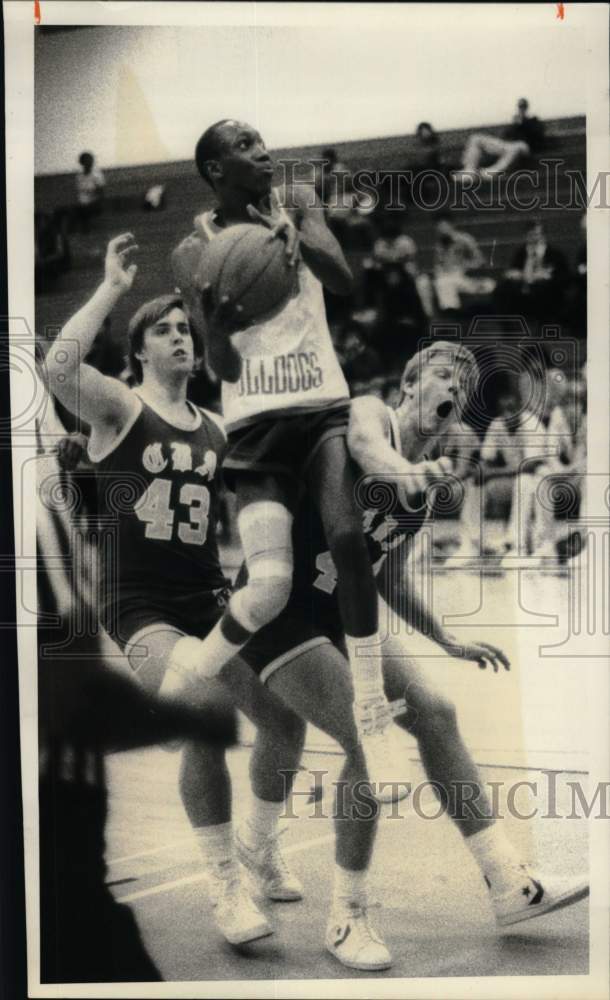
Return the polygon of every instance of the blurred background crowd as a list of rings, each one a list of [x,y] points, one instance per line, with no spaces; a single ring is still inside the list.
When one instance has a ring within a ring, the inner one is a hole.
[[[481,131],[438,133],[430,122],[420,122],[411,136],[347,143],[340,148],[289,150],[298,178],[312,182],[355,276],[353,293],[345,298],[326,295],[327,314],[334,343],[353,396],[371,392],[391,405],[399,400],[401,372],[406,361],[433,336],[463,338],[477,358],[481,373],[480,389],[469,412],[460,417],[445,444],[461,462],[462,475],[477,467],[481,491],[467,490],[463,505],[448,516],[457,529],[446,536],[460,554],[511,553],[520,546],[513,522],[516,490],[548,471],[570,481],[572,497],[564,522],[577,515],[585,452],[587,283],[586,216],[574,195],[573,174],[585,175],[585,126],[582,117],[541,122],[520,97],[510,123]],[[98,277],[107,238],[127,228],[136,233],[141,249],[138,301],[171,288],[169,253],[211,198],[189,162],[101,171],[92,152],[78,155],[78,173],[37,177],[35,218],[37,329],[41,352],[84,298]],[[88,360],[106,374],[126,378],[125,339],[127,314],[114,316],[100,333]],[[570,530],[556,531],[557,510],[528,540],[528,553],[570,555]],[[195,402],[215,409],[219,406],[219,385],[204,364],[189,390]],[[471,519],[473,501],[496,527],[482,542],[463,528]],[[83,429],[61,411],[73,443],[64,453],[74,456]],[[548,452],[560,441],[560,458],[542,459],[548,437]],[[226,513],[225,536],[231,536],[230,515]]]

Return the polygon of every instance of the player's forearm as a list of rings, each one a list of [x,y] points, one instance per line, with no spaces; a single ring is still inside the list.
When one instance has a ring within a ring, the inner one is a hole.
[[[327,228],[314,224],[306,216],[299,229],[301,253],[304,261],[319,281],[330,291],[338,295],[348,295],[353,285],[353,277],[339,244],[333,235]]]
[[[66,323],[47,354],[46,363],[51,388],[57,382],[62,383],[74,376],[90,350],[105,320],[111,313],[122,293],[120,288],[108,282],[104,281],[85,305]]]
[[[364,428],[352,424],[349,429],[347,442],[350,455],[365,475],[373,475],[385,478],[394,478],[398,479],[408,473],[411,465],[402,457],[397,452],[383,436],[368,434]]]

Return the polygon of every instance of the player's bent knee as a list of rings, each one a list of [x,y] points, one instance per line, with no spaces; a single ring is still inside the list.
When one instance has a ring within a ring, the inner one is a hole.
[[[230,604],[231,610],[235,617],[248,631],[255,632],[272,622],[285,608],[289,600],[292,584],[292,575],[283,575],[250,579],[246,585],[232,596]]]

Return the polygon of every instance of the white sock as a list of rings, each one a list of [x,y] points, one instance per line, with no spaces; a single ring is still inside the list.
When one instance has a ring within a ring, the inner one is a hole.
[[[385,697],[384,693],[382,667],[382,658],[380,652],[380,637],[378,631],[372,635],[364,637],[345,636],[346,645],[350,664],[356,702],[369,699],[380,695]]]
[[[354,903],[362,905],[366,902],[366,886],[368,875],[368,869],[358,870],[348,870],[335,863],[332,910],[343,909]]]
[[[498,823],[494,823],[475,834],[465,839],[465,843],[478,863],[491,891],[495,893],[503,893],[513,888],[521,879],[520,867],[522,860]]]
[[[207,869],[217,877],[228,877],[233,869],[234,855],[232,823],[228,822],[209,826],[194,828],[194,833]]]
[[[276,832],[279,818],[284,808],[284,800],[278,802],[263,800],[252,794],[249,814],[241,831],[242,838],[250,849],[255,850],[264,845]]]
[[[237,644],[227,640],[221,630],[219,621],[203,641],[191,636],[185,636],[178,640],[172,651],[170,662],[170,668],[178,674],[210,678],[216,676],[223,666],[239,653],[244,643]]]

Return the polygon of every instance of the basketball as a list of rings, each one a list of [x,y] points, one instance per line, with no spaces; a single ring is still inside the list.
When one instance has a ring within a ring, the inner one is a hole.
[[[252,320],[273,312],[282,307],[294,291],[296,279],[296,267],[289,268],[284,241],[280,238],[270,238],[270,231],[263,226],[254,224],[236,224],[228,228],[213,239],[207,247],[200,268],[200,281],[202,286],[207,282],[211,283],[216,303],[226,295],[233,303],[242,307],[244,319]]]

